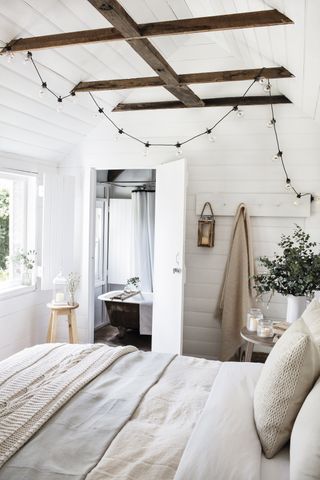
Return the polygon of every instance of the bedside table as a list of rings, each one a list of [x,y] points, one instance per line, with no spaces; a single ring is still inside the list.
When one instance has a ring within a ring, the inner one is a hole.
[[[260,345],[269,347],[271,349],[274,345],[275,344],[274,340],[274,336],[272,337],[262,337],[258,336],[256,332],[253,332],[249,330],[245,327],[243,327],[240,332],[241,337],[246,341],[246,346],[244,362],[250,362],[251,360],[254,347],[254,345]]]

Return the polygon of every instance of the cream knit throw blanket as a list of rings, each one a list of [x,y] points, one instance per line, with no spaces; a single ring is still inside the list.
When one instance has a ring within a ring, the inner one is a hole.
[[[35,433],[39,430],[42,425],[77,392],[120,357],[137,349],[131,346],[114,348],[99,344],[79,344],[75,345],[63,344],[43,344],[24,350],[0,363],[0,467]]]

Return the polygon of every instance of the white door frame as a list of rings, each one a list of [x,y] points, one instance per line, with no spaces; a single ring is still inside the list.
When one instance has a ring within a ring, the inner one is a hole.
[[[87,192],[88,198],[86,194],[86,187],[84,197],[88,199],[89,209],[88,234],[88,269],[88,341],[93,344],[94,340],[94,304],[95,282],[95,215],[96,193],[96,186],[97,170],[109,170],[106,168],[90,168],[90,178]],[[117,169],[147,169],[156,170],[159,165],[145,166],[147,165],[131,166],[126,165],[124,166],[119,165]],[[115,170],[116,168],[110,168],[110,170]],[[183,321],[181,327],[183,331]],[[162,162],[166,164],[170,162]]]

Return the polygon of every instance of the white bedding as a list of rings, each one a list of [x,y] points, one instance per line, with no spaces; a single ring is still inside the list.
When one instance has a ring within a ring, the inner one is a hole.
[[[289,480],[289,455],[287,449],[282,450],[274,459],[268,460],[263,456],[254,423],[252,400],[254,388],[262,368],[262,364],[236,363],[222,363],[196,358],[135,351],[112,363],[96,378],[77,393],[0,469],[0,480],[119,480]],[[0,378],[6,379],[9,387],[21,370],[23,377],[28,379],[36,371],[29,361],[29,356],[38,368],[48,368],[36,357],[38,349],[57,348],[52,345],[36,347],[0,364]],[[76,354],[80,346],[67,345],[58,348]],[[50,454],[46,462],[42,461],[48,450],[50,444]],[[4,422],[6,417],[6,404],[2,414]],[[17,371],[11,373],[13,366]]]
[[[289,480],[289,454],[285,449],[273,459],[267,460],[262,453],[261,447],[254,423],[253,410],[253,392],[262,367],[262,364],[226,362],[222,364],[202,414],[190,438],[180,463],[175,480],[284,480]]]

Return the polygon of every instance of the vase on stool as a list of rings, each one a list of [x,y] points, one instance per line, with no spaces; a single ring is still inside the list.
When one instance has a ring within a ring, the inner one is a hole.
[[[288,295],[287,298],[287,309],[286,322],[291,323],[300,318],[302,314],[306,308],[306,296],[300,296]]]

